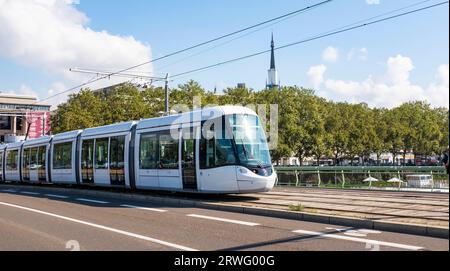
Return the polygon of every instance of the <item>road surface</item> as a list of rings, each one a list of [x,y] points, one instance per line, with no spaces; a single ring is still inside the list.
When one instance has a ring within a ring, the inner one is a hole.
[[[109,198],[86,196],[79,192],[59,192],[51,193],[50,189],[29,189],[25,187],[5,188],[0,186],[0,250],[26,251],[64,251],[71,250],[94,251],[137,251],[180,251],[189,250],[212,251],[220,250],[229,251],[308,251],[423,250],[449,250],[449,239],[443,239],[387,232],[375,231],[323,224],[201,209],[152,205],[144,201],[130,200],[116,200]]]

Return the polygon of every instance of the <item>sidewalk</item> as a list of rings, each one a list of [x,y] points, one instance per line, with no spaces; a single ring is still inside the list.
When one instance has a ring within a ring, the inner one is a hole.
[[[301,209],[301,213],[310,214],[328,215],[376,221],[411,224],[425,226],[433,226],[449,228],[449,194],[433,194],[409,192],[401,191],[402,192],[373,190],[352,190],[300,188],[276,188],[272,191],[267,193],[244,195],[251,198],[243,201],[239,200],[226,202],[234,206],[257,207],[279,210],[292,211],[292,209]]]

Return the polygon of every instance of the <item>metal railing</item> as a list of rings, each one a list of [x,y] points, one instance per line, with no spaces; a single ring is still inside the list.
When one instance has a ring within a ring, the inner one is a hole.
[[[344,188],[365,189],[369,188],[376,189],[389,189],[412,190],[417,190],[417,188],[411,188],[406,181],[408,175],[431,175],[433,180],[431,185],[427,187],[419,188],[419,190],[448,190],[449,186],[449,175],[447,175],[444,167],[412,167],[408,166],[376,167],[355,167],[348,166],[344,167],[275,167],[278,174],[277,186],[311,187],[334,188]],[[386,182],[392,178],[397,178],[404,181],[404,183],[392,183]],[[378,180],[377,182],[364,182],[368,177],[372,177]]]

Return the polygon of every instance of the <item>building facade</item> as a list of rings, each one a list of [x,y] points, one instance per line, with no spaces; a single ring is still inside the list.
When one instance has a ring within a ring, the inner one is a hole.
[[[36,97],[10,94],[4,94],[0,92],[0,143],[11,143],[23,140],[28,136],[29,139],[42,137],[41,136],[51,134],[50,111],[51,106],[43,103],[38,102]]]

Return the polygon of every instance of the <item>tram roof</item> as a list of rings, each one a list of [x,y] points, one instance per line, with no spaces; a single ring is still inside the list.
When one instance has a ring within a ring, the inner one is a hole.
[[[59,134],[54,135],[53,137],[53,141],[74,140],[72,139],[74,139],[84,130],[78,130],[74,131],[71,131]]]
[[[83,137],[88,136],[92,136],[104,134],[111,134],[116,133],[127,132],[131,130],[132,128],[137,122],[133,121],[131,122],[127,122],[109,125],[100,127],[90,128],[83,131],[82,135]]]
[[[10,143],[6,145],[7,149],[11,149],[20,148],[23,144],[25,142],[21,141],[20,142]]]
[[[40,138],[28,140],[24,142],[24,146],[30,146],[34,145],[45,144],[49,143],[49,141],[53,138],[50,136],[45,136]]]
[[[186,123],[197,122],[209,120],[221,117],[225,115],[242,114],[253,115],[257,115],[254,111],[248,108],[240,106],[220,106],[216,107],[205,108],[185,113],[163,117],[143,120],[140,121],[137,126],[137,130],[155,127],[160,127],[174,125],[178,125]]]

